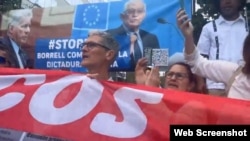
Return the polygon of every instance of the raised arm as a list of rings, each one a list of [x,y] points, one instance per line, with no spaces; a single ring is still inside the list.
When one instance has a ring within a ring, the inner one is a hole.
[[[182,33],[185,38],[185,53],[188,55],[194,52],[195,48],[195,46],[193,36],[193,27],[191,23],[190,24],[190,20],[184,10],[179,10],[177,14],[177,22],[178,26],[180,29]]]
[[[193,34],[193,26],[184,10],[179,10],[177,14],[177,23],[185,39],[184,55],[185,57],[186,62],[192,67],[192,71],[196,74],[201,76],[212,80],[217,82],[221,82],[227,85],[228,82],[233,73],[238,67],[238,65],[230,62],[217,60],[208,60],[205,58],[201,56],[194,43]]]

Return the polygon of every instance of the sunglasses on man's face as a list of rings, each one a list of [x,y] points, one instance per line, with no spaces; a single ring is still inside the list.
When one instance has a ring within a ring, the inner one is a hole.
[[[0,64],[6,64],[7,60],[5,57],[0,56]]]

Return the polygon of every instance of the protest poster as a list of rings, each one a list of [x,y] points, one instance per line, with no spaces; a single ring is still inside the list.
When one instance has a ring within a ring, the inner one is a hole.
[[[120,14],[124,13],[124,7],[128,0],[107,1],[98,2],[90,1],[79,1],[75,3],[70,3],[66,0],[64,5],[58,2],[48,3],[42,0],[35,4],[39,6],[31,8],[32,14],[31,25],[29,35],[27,41],[22,46],[23,50],[26,51],[30,59],[28,66],[29,68],[48,69],[55,69],[68,70],[76,72],[87,72],[86,68],[81,66],[81,48],[80,50],[78,44],[86,39],[87,35],[90,30],[99,30],[106,31],[114,35],[114,36],[120,44],[120,50],[117,59],[111,66],[110,71],[133,71],[134,67],[131,63],[130,47],[131,43],[129,37],[123,34],[115,34],[116,30],[122,28],[123,21]],[[140,25],[140,34],[141,42],[140,44],[142,56],[145,56],[143,49],[152,48],[167,49],[168,51],[166,59],[177,52],[182,52],[183,48],[183,38],[179,30],[176,25],[176,11],[181,8],[178,0],[169,0],[165,1],[159,0],[154,1],[144,0],[146,6],[145,15]],[[5,38],[7,35],[10,15],[8,12],[2,15],[0,35]],[[191,19],[192,4],[192,0],[186,0],[184,5],[185,9],[190,17]],[[59,52],[64,53],[72,49],[77,55],[73,56],[64,56],[65,58],[60,58],[57,53]],[[51,45],[53,45],[53,40],[56,41],[54,45],[54,49],[50,49]],[[46,53],[51,55],[46,55],[41,58],[41,53]],[[20,13],[24,8],[19,10],[11,10]],[[8,44],[10,45],[9,39],[4,39],[9,42]],[[59,46],[63,46],[65,48],[60,48]],[[68,45],[67,41],[71,41]]]

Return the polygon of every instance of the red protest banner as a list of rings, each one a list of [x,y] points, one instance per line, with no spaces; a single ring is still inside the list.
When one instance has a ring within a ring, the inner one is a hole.
[[[131,84],[120,83],[104,81],[100,82],[90,79],[82,74],[60,71],[28,70],[6,69],[0,69],[0,127],[35,133],[42,135],[56,137],[76,141],[89,140],[98,141],[96,140],[109,141],[115,140],[120,141],[132,140],[135,141],[165,141],[169,140],[169,125],[174,124],[250,124],[250,102],[246,101],[237,100],[183,92],[142,86]]]

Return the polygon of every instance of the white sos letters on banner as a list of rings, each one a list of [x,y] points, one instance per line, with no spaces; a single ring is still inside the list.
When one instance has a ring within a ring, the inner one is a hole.
[[[94,119],[91,124],[91,129],[95,132],[101,134],[119,138],[133,138],[138,136],[142,134],[146,128],[147,124],[147,119],[145,115],[137,104],[135,100],[138,99],[145,103],[151,104],[155,104],[159,103],[162,99],[163,98],[163,94],[159,93],[146,91],[123,87],[123,88],[118,89],[114,94],[114,96],[115,100],[123,115],[123,119],[125,119],[121,122],[116,122],[115,119],[115,115],[113,115],[106,113],[99,113]]]
[[[104,88],[99,82],[82,75],[74,74],[66,76],[52,82],[45,83],[46,75],[36,75],[36,78],[32,75],[19,75],[13,76],[9,75],[1,76],[0,78],[7,80],[0,84],[0,90],[10,87],[19,79],[24,78],[26,80],[24,85],[41,85],[33,94],[28,108],[30,113],[34,119],[44,124],[53,125],[58,125],[67,124],[76,121],[89,114],[96,106],[101,99]],[[122,87],[114,92],[114,98],[123,116],[123,121],[119,122],[115,121],[116,116],[108,113],[101,112],[96,115],[90,124],[90,129],[95,133],[112,137],[123,138],[133,138],[141,135],[145,131],[147,124],[147,118],[138,105],[135,100],[138,99],[145,103],[152,104],[160,103],[163,97],[163,94],[159,93],[140,90],[126,87]],[[54,106],[54,102],[59,93],[69,86],[77,83],[82,83],[80,88],[73,100],[63,107],[58,108]],[[11,92],[0,97],[0,112],[12,108],[23,100],[25,96],[25,93],[15,92]],[[134,128],[135,125],[138,128]]]
[[[89,113],[97,104],[100,101],[103,89],[103,86],[99,83],[85,76],[74,75],[70,75],[56,81],[42,85],[34,94],[31,100],[29,107],[32,116],[40,122],[46,124],[57,125],[66,124],[77,120],[83,117]],[[74,99],[68,104],[62,108],[58,108],[54,107],[54,101],[57,95],[64,89],[68,86],[72,84],[78,82],[82,82],[80,90]]]
[[[25,85],[33,85],[40,84],[44,82],[45,82],[45,75],[39,75],[35,74],[37,75],[17,75],[11,76],[13,75],[8,75],[0,76],[0,80],[2,80],[0,84],[0,90],[2,90],[11,86],[19,79],[24,78],[25,80],[24,86]],[[5,94],[1,97],[0,98],[0,112],[8,109],[13,107],[22,101],[25,96],[25,94],[18,92],[10,92]]]

